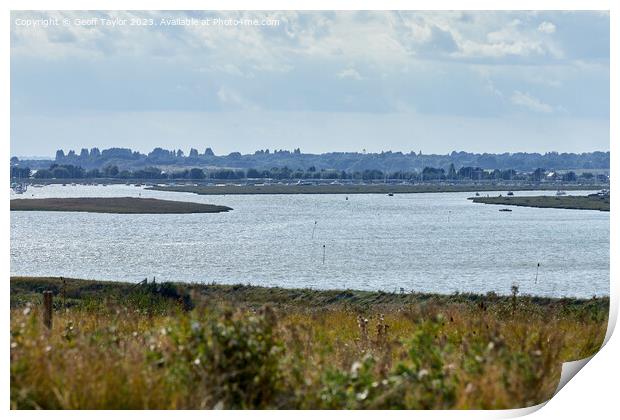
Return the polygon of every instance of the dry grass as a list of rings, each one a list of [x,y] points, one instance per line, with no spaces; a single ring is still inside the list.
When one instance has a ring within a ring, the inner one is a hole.
[[[206,204],[148,198],[122,197],[81,197],[77,198],[54,198],[32,199],[13,199],[10,203],[10,211],[57,211],[80,212],[110,213],[119,214],[177,214],[200,213],[214,213],[230,211],[230,207]]]
[[[569,209],[610,211],[610,197],[574,196],[525,196],[521,197],[509,196],[503,196],[501,197],[472,197],[473,203],[479,203],[499,205],[508,205],[526,207],[550,208]]]
[[[64,288],[58,280],[12,279],[11,324],[11,408],[80,409],[279,408],[511,408],[529,406],[550,398],[559,380],[561,362],[586,357],[597,351],[605,334],[609,300],[605,298],[585,300],[539,300],[522,297],[515,299],[493,296],[425,296],[364,294],[357,302],[334,300],[329,292],[304,292],[311,305],[274,298],[293,291],[232,286],[150,285],[132,288],[124,284],[69,281]],[[53,328],[49,331],[41,324],[39,290],[42,286],[57,291]]]

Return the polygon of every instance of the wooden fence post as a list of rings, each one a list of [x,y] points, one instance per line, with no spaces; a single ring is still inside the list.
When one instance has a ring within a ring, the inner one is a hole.
[[[52,329],[52,309],[53,295],[51,291],[43,291],[43,323],[48,329]]]

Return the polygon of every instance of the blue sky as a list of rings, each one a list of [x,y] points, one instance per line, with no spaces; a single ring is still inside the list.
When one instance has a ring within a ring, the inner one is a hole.
[[[118,146],[147,151],[157,146],[183,149],[212,147],[217,154],[298,147],[307,152],[401,150],[443,154],[455,150],[482,152],[609,150],[609,14],[601,12],[163,12],[13,12],[11,28],[11,155],[51,156],[57,148],[71,149]],[[189,18],[224,18],[279,19],[279,26],[165,26],[162,19]],[[87,18],[153,19],[155,26],[79,26],[75,20]],[[27,19],[59,18],[60,26],[23,27]]]

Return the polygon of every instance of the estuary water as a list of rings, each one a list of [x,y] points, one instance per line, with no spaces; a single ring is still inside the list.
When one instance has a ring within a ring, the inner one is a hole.
[[[521,292],[535,295],[589,297],[609,294],[609,212],[511,207],[512,212],[498,212],[501,206],[476,204],[466,199],[475,193],[384,194],[346,195],[241,195],[203,196],[187,193],[149,191],[139,187],[122,185],[96,186],[71,186],[51,185],[38,188],[30,187],[24,195],[11,194],[11,198],[137,196],[225,205],[235,209],[229,213],[176,215],[124,215],[66,212],[11,212],[11,275],[38,276],[60,276],[104,280],[142,281],[145,277],[164,280],[328,289],[348,288],[369,290],[437,292],[442,293],[465,292],[509,294],[511,284],[517,284]],[[514,195],[554,195],[554,191],[526,191]],[[574,191],[567,194],[584,195],[587,191]],[[487,192],[491,196],[506,192]]]

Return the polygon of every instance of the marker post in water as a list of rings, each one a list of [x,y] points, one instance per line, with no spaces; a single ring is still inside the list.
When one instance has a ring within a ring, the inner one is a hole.
[[[537,266],[535,280],[535,284],[537,284],[538,274],[539,269],[540,265],[540,263],[537,263]]]
[[[323,245],[323,257],[322,262],[324,265],[325,261],[325,255],[326,247],[324,243]]]

